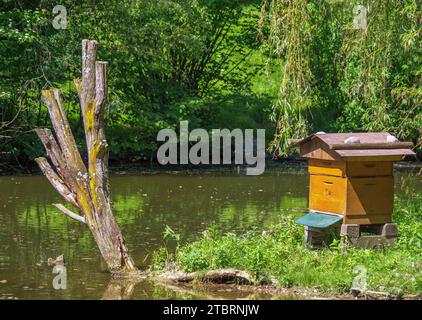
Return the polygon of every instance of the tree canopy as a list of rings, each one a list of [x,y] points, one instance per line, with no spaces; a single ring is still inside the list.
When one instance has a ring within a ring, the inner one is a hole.
[[[189,120],[192,127],[215,128],[267,128],[268,146],[274,157],[286,155],[288,138],[298,138],[315,131],[386,131],[419,144],[420,151],[422,119],[421,94],[421,4],[416,0],[363,1],[269,0],[230,1],[224,0],[121,0],[62,1],[67,16],[65,29],[54,29],[53,22],[58,13],[53,13],[56,2],[49,0],[2,0],[0,7],[0,161],[0,170],[29,166],[42,149],[32,129],[38,126],[48,126],[47,108],[41,101],[41,89],[58,86],[64,94],[69,120],[77,138],[83,135],[80,110],[73,79],[80,76],[80,41],[84,38],[96,39],[100,42],[99,58],[110,62],[109,83],[109,97],[106,121],[112,161],[138,162],[153,159],[157,148],[156,135],[161,128],[176,128],[181,120]],[[357,28],[354,22],[364,6],[366,28]]]

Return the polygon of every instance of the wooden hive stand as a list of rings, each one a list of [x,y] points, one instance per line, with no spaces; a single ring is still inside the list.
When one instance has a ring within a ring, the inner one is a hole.
[[[380,133],[340,133],[336,134],[318,133],[297,141],[293,141],[292,145],[300,148],[300,155],[309,159],[309,213],[296,221],[305,226],[305,243],[315,246],[329,241],[328,233],[340,232],[343,243],[348,243],[354,246],[363,247],[374,247],[394,243],[397,236],[397,225],[392,222],[394,191],[393,162],[400,160],[407,155],[416,155],[411,149],[413,143],[407,142],[401,142],[395,137],[386,132]],[[332,215],[339,219],[331,219]]]

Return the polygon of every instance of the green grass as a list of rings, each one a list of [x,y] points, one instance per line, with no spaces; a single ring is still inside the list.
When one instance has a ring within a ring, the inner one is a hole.
[[[257,283],[270,283],[282,287],[291,287],[316,288],[322,291],[342,293],[349,292],[356,274],[353,269],[358,266],[364,266],[367,271],[367,289],[395,294],[413,294],[422,292],[422,193],[407,200],[396,199],[394,219],[399,225],[399,239],[396,247],[373,250],[369,249],[343,248],[337,239],[328,247],[316,250],[306,249],[303,244],[303,228],[295,224],[293,216],[284,216],[280,223],[263,232],[251,232],[241,235],[230,233],[222,234],[216,226],[211,227],[201,238],[194,242],[178,246],[175,253],[171,253],[163,247],[154,254],[151,270],[157,272],[163,271],[170,260],[179,269],[187,272],[208,270],[222,268],[236,268],[248,271],[255,276]]]

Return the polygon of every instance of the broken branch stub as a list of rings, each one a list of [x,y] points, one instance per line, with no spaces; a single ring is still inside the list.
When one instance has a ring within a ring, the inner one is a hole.
[[[108,148],[104,128],[104,112],[107,94],[107,62],[96,61],[96,55],[98,43],[92,40],[82,40],[82,80],[74,80],[79,95],[82,112],[88,156],[87,166],[85,165],[79,152],[68,122],[61,93],[58,89],[44,90],[42,94],[47,105],[56,138],[49,129],[37,128],[35,131],[45,147],[49,161],[45,158],[37,158],[36,160],[41,169],[51,183],[67,202],[82,212],[83,216],[78,215],[61,205],[55,205],[63,213],[81,222],[86,223],[93,235],[101,253],[109,268],[113,272],[133,272],[137,271],[134,263],[128,252],[122,235],[113,215],[108,179]]]

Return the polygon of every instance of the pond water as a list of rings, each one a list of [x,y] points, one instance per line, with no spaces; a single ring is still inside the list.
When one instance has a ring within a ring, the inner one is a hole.
[[[151,252],[163,245],[163,232],[167,224],[180,234],[182,241],[195,240],[209,225],[216,224],[226,231],[240,232],[252,229],[261,230],[278,221],[284,213],[302,214],[307,208],[308,178],[304,170],[289,171],[274,169],[261,176],[242,176],[230,173],[193,174],[179,174],[160,173],[137,175],[112,175],[111,182],[116,217],[124,235],[129,249],[139,267],[145,268],[150,260]],[[63,215],[51,204],[64,202],[43,176],[0,177],[0,299],[98,299],[118,293],[116,299],[124,288],[112,281],[99,255],[95,242],[86,226]],[[207,298],[210,292],[192,292],[188,289],[175,289],[147,281],[143,281],[132,288],[126,298],[140,299]],[[411,196],[413,190],[422,186],[419,179],[414,179],[416,171],[396,172],[396,193],[400,196]],[[54,278],[53,267],[48,265],[47,260],[63,254],[66,260],[67,281],[65,290],[55,290],[52,283]],[[221,298],[265,298],[266,296],[233,289],[223,291],[216,289]]]

